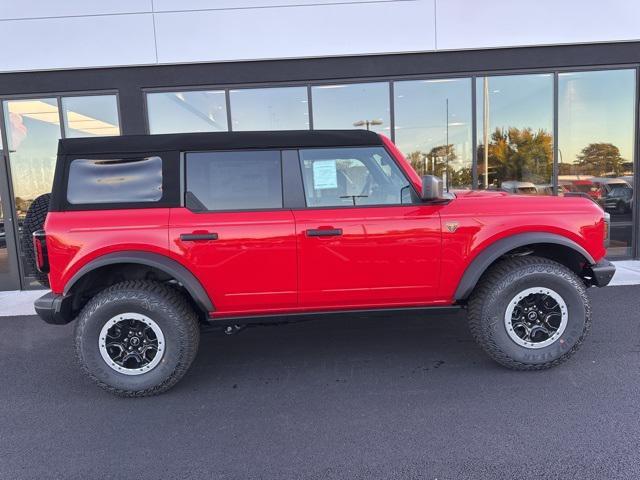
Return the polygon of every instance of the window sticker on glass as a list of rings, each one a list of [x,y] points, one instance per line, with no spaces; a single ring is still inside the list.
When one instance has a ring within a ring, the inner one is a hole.
[[[338,187],[337,182],[337,171],[336,160],[316,160],[313,164],[313,174],[314,190],[335,189]]]

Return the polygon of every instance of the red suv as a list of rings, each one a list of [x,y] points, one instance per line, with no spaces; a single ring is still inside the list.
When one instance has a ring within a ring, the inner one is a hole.
[[[356,311],[467,309],[471,331],[482,348],[501,365],[520,370],[537,370],[560,364],[577,350],[589,329],[592,315],[585,287],[607,285],[615,269],[604,257],[608,228],[607,216],[597,204],[585,198],[516,196],[503,192],[471,191],[443,192],[441,180],[431,176],[419,177],[388,138],[366,131],[292,131],[132,136],[60,140],[53,191],[32,204],[25,226],[25,236],[35,230],[33,259],[52,291],[36,301],[36,310],[47,323],[64,324],[76,320],[75,341],[78,360],[89,376],[105,389],[124,396],[150,395],[167,390],[183,376],[196,355],[201,325],[220,326],[231,334],[246,325],[298,320],[322,314],[351,314]]]

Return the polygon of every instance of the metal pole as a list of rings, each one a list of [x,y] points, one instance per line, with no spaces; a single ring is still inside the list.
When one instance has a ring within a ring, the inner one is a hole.
[[[489,119],[489,101],[488,96],[489,90],[488,77],[484,76],[483,79],[483,91],[484,89],[483,98],[483,132],[484,154],[484,178],[485,188],[489,188],[488,167],[488,151],[489,125],[488,127]]]
[[[446,183],[446,187],[447,193],[449,190],[449,147],[449,101],[447,97],[446,99],[446,152],[445,150],[446,156],[445,163]]]

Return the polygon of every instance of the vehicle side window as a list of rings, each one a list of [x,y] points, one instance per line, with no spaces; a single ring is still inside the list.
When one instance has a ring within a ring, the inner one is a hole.
[[[280,151],[255,151],[194,152],[185,154],[186,194],[186,206],[192,210],[199,211],[278,209],[283,207],[281,167]]]
[[[382,147],[351,147],[349,148],[327,148],[303,149],[299,151],[307,206],[314,207],[377,205],[395,205],[413,202],[413,191],[408,181],[393,160]]]
[[[75,159],[70,163],[68,179],[67,200],[71,205],[87,204],[157,202],[161,200],[163,193],[162,159],[158,155],[144,158],[124,159]]]

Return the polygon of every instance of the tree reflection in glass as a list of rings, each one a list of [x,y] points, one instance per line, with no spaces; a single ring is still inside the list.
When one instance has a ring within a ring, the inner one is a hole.
[[[551,74],[535,74],[491,77],[479,78],[476,83],[478,142],[477,154],[479,185],[482,188],[505,190],[516,194],[552,194],[553,148],[553,78]]]
[[[611,214],[611,235],[609,255],[631,256],[634,171],[633,167],[634,131],[635,74],[633,70],[597,71],[560,73],[558,80],[559,118],[559,155],[558,176],[560,188],[564,191],[579,192],[590,197]]]

